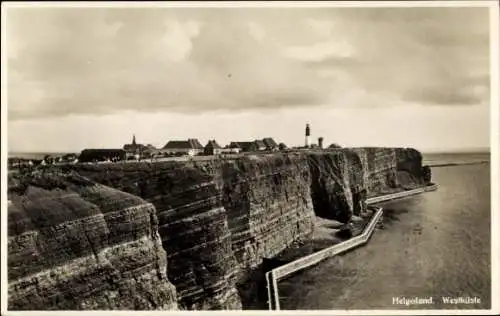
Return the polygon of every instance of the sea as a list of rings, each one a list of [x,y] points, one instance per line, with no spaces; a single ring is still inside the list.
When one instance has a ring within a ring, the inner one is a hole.
[[[440,184],[438,190],[404,199],[380,204],[384,209],[383,228],[376,230],[367,244],[336,257],[330,258],[307,270],[297,273],[278,283],[281,310],[302,310],[399,309],[491,309],[491,236],[490,173],[489,154],[475,154],[424,154],[424,164],[451,164],[477,162],[484,163],[431,167],[433,182]]]
[[[62,156],[66,154],[69,154],[71,152],[9,152],[8,154],[8,158],[16,158],[27,159],[40,160],[44,159],[45,156],[48,155],[52,157],[57,157]]]

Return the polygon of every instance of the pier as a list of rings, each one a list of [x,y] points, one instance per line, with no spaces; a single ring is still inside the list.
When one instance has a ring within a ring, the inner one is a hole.
[[[369,206],[376,210],[370,221],[361,234],[350,239],[296,260],[269,271],[265,275],[267,289],[269,310],[280,310],[280,300],[278,286],[278,282],[282,279],[292,274],[317,264],[326,259],[342,253],[362,245],[366,244],[369,240],[376,226],[383,214],[383,207]],[[367,199],[367,204],[370,205],[403,198],[408,197],[426,192],[437,190],[438,184],[432,184],[424,187],[371,198]]]
[[[433,191],[437,190],[438,186],[437,184],[432,184],[420,188],[404,191],[385,195],[369,198],[365,201],[369,205],[385,202],[397,199],[408,197],[426,192]]]

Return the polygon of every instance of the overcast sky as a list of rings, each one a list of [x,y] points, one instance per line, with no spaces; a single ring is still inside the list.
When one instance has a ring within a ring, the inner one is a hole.
[[[199,138],[202,143],[215,137],[222,145],[234,140],[244,141],[270,136],[289,145],[303,145],[305,123],[310,122],[313,138],[323,136],[327,145],[334,142],[347,146],[409,146],[424,150],[489,147],[489,17],[487,8],[199,8],[8,8],[6,25],[8,66],[8,151],[77,151],[91,147],[117,148],[130,141],[134,132],[139,142],[162,146],[170,139]]]

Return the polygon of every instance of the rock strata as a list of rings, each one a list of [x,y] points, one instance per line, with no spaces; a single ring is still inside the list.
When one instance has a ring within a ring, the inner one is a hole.
[[[176,292],[166,275],[166,258],[158,234],[156,213],[153,205],[133,195],[91,182],[76,175],[46,174],[10,177],[8,216],[8,309],[13,310],[52,310],[133,309],[168,310],[177,308]]]
[[[176,299],[180,308],[192,310],[207,309],[237,309],[251,307],[263,272],[263,261],[275,257],[291,245],[311,239],[316,215],[348,224],[354,216],[362,216],[366,211],[366,197],[411,188],[425,183],[420,153],[412,149],[380,148],[344,148],[329,150],[247,155],[231,160],[221,159],[181,162],[141,162],[110,164],[80,164],[61,167],[104,185],[119,190],[128,197],[136,196],[153,204],[146,213],[156,212],[158,231],[168,264],[166,284],[170,281],[176,288]],[[107,195],[101,192],[99,201],[107,200]],[[48,214],[44,220],[52,223],[52,215]],[[128,231],[122,231],[122,238],[127,238]],[[48,259],[44,258],[43,262],[50,266]]]

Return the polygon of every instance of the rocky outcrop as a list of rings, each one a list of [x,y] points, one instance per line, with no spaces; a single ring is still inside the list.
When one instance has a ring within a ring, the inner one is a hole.
[[[214,160],[197,163],[182,163],[170,162],[97,165],[78,165],[77,172],[104,184],[138,195],[156,205],[159,222],[159,232],[168,255],[168,277],[177,288],[180,306],[187,309],[237,309],[242,307],[241,296],[250,291],[243,285],[252,275],[248,272],[259,267],[264,257],[272,257],[300,238],[307,239],[312,232],[314,214],[309,187],[309,173],[307,161],[297,155],[270,155],[249,157],[230,161]]]
[[[424,185],[430,181],[430,174],[422,165],[422,155],[416,149],[396,148],[344,148],[305,154],[309,162],[312,179],[311,185],[313,201],[316,215],[327,218],[334,219],[347,223],[353,215],[360,215],[366,211],[366,205],[365,201],[368,196],[376,196],[414,188]]]
[[[176,309],[177,303],[175,289],[167,278],[165,253],[161,246],[158,233],[156,213],[153,205],[133,195],[92,182],[75,175],[65,175],[50,173],[9,176],[8,237],[8,306],[10,310],[140,309],[163,310]]]
[[[414,149],[401,149],[396,149],[397,165],[397,177],[399,186],[406,189],[410,189],[430,183],[430,170],[427,166],[422,166],[422,154],[418,151]]]
[[[430,184],[432,179],[432,174],[430,166],[426,165],[422,167],[423,179],[425,185]]]
[[[62,168],[102,184],[142,198],[155,206],[158,223],[158,232],[167,255],[168,267],[168,278],[176,288],[179,307],[183,309],[236,309],[251,307],[256,293],[255,285],[265,258],[273,258],[292,244],[309,239],[313,232],[315,216],[336,219],[345,223],[354,215],[359,215],[366,211],[366,197],[404,189],[424,183],[420,152],[410,149],[374,148],[343,148],[315,152],[311,151],[250,155],[230,160],[218,159],[184,162],[141,162],[110,164],[85,164],[69,165]]]

